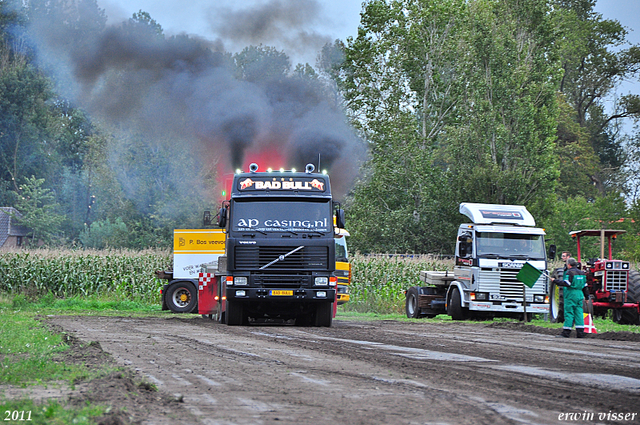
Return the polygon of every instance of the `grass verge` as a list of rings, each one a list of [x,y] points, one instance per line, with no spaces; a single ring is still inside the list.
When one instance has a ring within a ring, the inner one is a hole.
[[[43,316],[53,314],[102,314],[152,315],[160,310],[159,306],[130,301],[101,298],[79,298],[59,299],[49,294],[37,300],[29,299],[21,294],[13,296],[0,294],[0,410],[2,423],[11,424],[23,423],[40,424],[96,424],[101,417],[110,412],[111,407],[106,404],[90,402],[73,403],[65,398],[39,398],[33,395],[49,390],[62,389],[72,390],[82,383],[86,383],[121,371],[114,363],[88,360],[88,356],[75,357],[71,355],[69,344],[80,343],[63,333],[57,333],[41,320]],[[16,389],[22,389],[25,396],[15,396]],[[13,392],[14,396],[6,397],[8,392]],[[87,350],[91,349],[91,344],[87,344]]]
[[[443,322],[453,322],[448,315],[442,314],[430,319],[425,318],[417,319],[412,319],[408,318],[403,314],[391,313],[393,314],[369,313],[362,313],[346,309],[339,307],[337,312],[336,319],[341,320],[366,321],[385,320],[389,320],[413,322],[438,323]],[[611,332],[625,332],[640,333],[640,326],[634,325],[623,325],[615,323],[609,318],[597,318],[593,321],[598,333]],[[552,323],[547,320],[541,315],[533,317],[533,320],[527,323],[529,325],[561,330],[564,323]],[[495,318],[492,322],[521,322],[516,318]],[[490,323],[490,321],[476,321],[471,320],[457,323]]]

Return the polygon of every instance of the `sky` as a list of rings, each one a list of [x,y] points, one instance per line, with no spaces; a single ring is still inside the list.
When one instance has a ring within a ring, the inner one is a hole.
[[[164,29],[167,35],[182,34],[197,35],[213,41],[220,35],[217,29],[216,18],[230,11],[235,12],[240,16],[242,11],[255,10],[268,6],[272,12],[270,16],[263,16],[263,22],[268,19],[277,20],[273,15],[279,10],[281,15],[286,15],[287,10],[316,9],[306,15],[302,13],[300,18],[294,20],[291,15],[288,23],[294,34],[299,35],[303,32],[309,35],[325,38],[332,41],[338,38],[344,40],[349,36],[355,36],[360,19],[360,13],[362,9],[362,0],[245,0],[241,2],[230,0],[218,0],[214,2],[207,0],[191,0],[187,2],[180,0],[98,0],[98,4],[106,11],[110,23],[116,23],[130,17],[134,13],[140,10],[148,12]],[[628,38],[634,43],[640,43],[640,0],[597,0],[595,10],[608,19],[615,19],[632,30]],[[280,27],[287,23],[287,18],[280,16]],[[313,55],[307,52],[306,56]]]
[[[117,23],[128,18],[140,10],[147,12],[163,27],[166,35],[186,34],[195,35],[214,42],[222,39],[226,51],[236,52],[248,45],[263,44],[273,46],[286,52],[292,60],[293,64],[306,62],[315,65],[317,54],[323,45],[338,38],[344,40],[349,36],[355,36],[360,18],[361,0],[245,0],[240,2],[231,0],[191,0],[186,2],[179,0],[98,0],[98,5],[105,10],[109,19],[108,23]]]
[[[110,23],[118,23],[140,10],[147,12],[162,26],[167,35],[185,34],[198,36],[213,42],[218,41],[223,43],[226,51],[236,52],[251,44],[272,45],[286,52],[294,64],[307,62],[314,65],[319,49],[326,43],[356,35],[363,0],[245,0],[240,2],[232,0],[191,0],[187,2],[180,0],[98,0],[98,4],[105,9]],[[615,19],[630,30],[628,38],[633,44],[640,44],[640,0],[598,0],[594,9],[608,19]],[[617,94],[640,93],[640,83],[631,81],[619,87]],[[248,28],[258,28],[249,32]]]

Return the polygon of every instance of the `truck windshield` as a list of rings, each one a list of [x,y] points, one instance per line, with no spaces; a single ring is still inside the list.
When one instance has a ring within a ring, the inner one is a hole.
[[[233,204],[231,217],[232,231],[245,232],[286,232],[295,234],[300,233],[326,233],[333,230],[331,203],[327,201],[315,202],[306,200],[302,201],[291,200],[281,201],[263,201],[251,200],[249,201],[237,201]]]
[[[335,237],[335,257],[336,261],[348,262],[348,254],[347,249],[346,240],[345,236]]]
[[[501,233],[479,232],[476,234],[477,252],[478,257],[512,257],[526,259],[545,259],[544,239],[542,235],[534,235],[510,233]]]

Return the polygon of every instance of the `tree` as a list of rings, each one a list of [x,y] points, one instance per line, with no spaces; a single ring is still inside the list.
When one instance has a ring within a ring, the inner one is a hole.
[[[17,189],[18,182],[28,175],[42,175],[43,166],[49,165],[48,155],[53,153],[50,126],[52,117],[47,103],[52,97],[50,82],[32,66],[28,63],[25,57],[20,55],[11,55],[5,51],[3,55],[9,55],[11,60],[3,61],[0,71],[0,109],[2,113],[0,117],[0,173],[2,180],[12,182],[13,190]]]
[[[290,60],[284,52],[278,50],[274,47],[259,45],[261,46],[250,46],[245,48],[239,53],[233,55],[233,59],[236,69],[236,78],[251,82],[266,82],[281,79],[287,75],[291,68]]]
[[[52,242],[59,237],[58,233],[64,217],[59,214],[59,206],[55,201],[54,195],[50,190],[43,187],[44,180],[32,176],[24,179],[24,182],[19,187],[18,199],[16,203],[16,208],[22,215],[18,222],[30,230],[29,235],[35,242],[42,241],[46,243]]]
[[[554,144],[557,112],[555,91],[560,74],[545,1],[516,2],[508,0],[496,2],[479,0],[471,3],[469,8],[468,29],[457,54],[466,53],[458,66],[460,77],[467,81],[458,106],[458,120],[447,128],[446,143],[447,161],[452,167],[456,186],[460,189],[460,199],[471,201],[504,204],[521,204],[529,206],[537,216],[549,211],[548,200],[553,193],[557,172]]]
[[[626,39],[628,32],[618,21],[603,19],[601,15],[594,11],[595,0],[556,0],[552,17],[558,35],[557,40],[564,73],[560,85],[560,90],[574,110],[573,120],[588,133],[588,141],[599,160],[599,166],[595,171],[591,166],[584,170],[585,176],[595,184],[599,194],[619,191],[621,186],[619,173],[625,160],[623,153],[622,140],[615,127],[616,120],[627,117],[640,117],[640,95],[627,95],[617,100],[612,112],[605,112],[603,101],[622,80],[636,77],[640,69],[640,46],[628,44]],[[561,176],[561,185],[567,185],[564,176]],[[561,144],[568,142],[560,140]]]
[[[349,227],[368,226],[361,220],[373,220],[378,228],[369,227],[380,242],[375,246],[415,251],[436,250],[440,247],[451,247],[456,224],[461,221],[456,206],[463,201],[527,204],[537,213],[549,212],[557,173],[554,145],[556,122],[556,90],[560,73],[546,2],[490,1],[398,1],[373,1],[366,4],[357,38],[348,40],[339,83],[354,124],[369,142],[371,158],[366,169],[367,177],[354,190],[350,212],[357,222]],[[364,245],[355,231],[351,245]],[[394,217],[381,222],[375,217]],[[365,207],[357,204],[366,200]]]

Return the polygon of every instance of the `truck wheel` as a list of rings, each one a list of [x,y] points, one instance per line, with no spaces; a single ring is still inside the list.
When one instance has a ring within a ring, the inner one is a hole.
[[[468,315],[468,310],[462,307],[460,295],[458,288],[454,288],[448,305],[449,306],[448,313],[453,320],[465,320]]]
[[[234,326],[241,325],[243,324],[244,316],[243,305],[237,301],[227,300],[226,313],[226,321],[227,325]]]
[[[414,287],[410,287],[406,293],[405,308],[406,314],[408,318],[418,318],[420,310],[418,305],[419,301],[419,295],[418,288]]]
[[[332,321],[333,311],[333,307],[332,303],[322,303],[317,306],[315,318],[315,326],[322,327],[331,327]]]
[[[194,284],[188,281],[176,281],[168,286],[165,296],[165,301],[169,310],[175,313],[190,313],[197,310],[197,292]]]
[[[550,302],[550,319],[551,323],[559,323],[564,322],[563,297],[563,293],[562,288],[551,282],[549,298]],[[554,271],[553,279],[558,279],[562,278],[563,268],[559,268]]]

